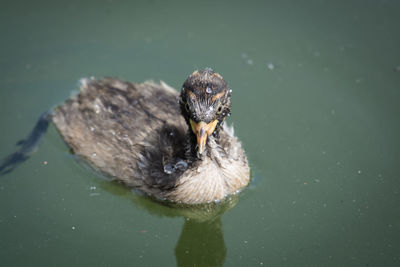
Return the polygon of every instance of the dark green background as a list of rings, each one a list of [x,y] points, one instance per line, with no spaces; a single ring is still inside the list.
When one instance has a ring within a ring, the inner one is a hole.
[[[197,68],[210,67],[221,73],[233,89],[232,121],[249,157],[253,175],[253,182],[240,197],[238,204],[222,216],[222,225],[186,221],[176,212],[141,198],[122,187],[102,180],[74,159],[53,127],[46,134],[38,151],[24,164],[10,174],[0,177],[0,266],[174,266],[179,261],[189,265],[196,261],[215,265],[225,261],[225,266],[400,266],[400,150],[400,33],[400,1],[279,1],[237,1],[68,1],[0,1],[0,158],[14,151],[14,143],[28,134],[40,114],[72,95],[81,77],[117,76],[131,81],[162,80],[178,89],[187,75]]]

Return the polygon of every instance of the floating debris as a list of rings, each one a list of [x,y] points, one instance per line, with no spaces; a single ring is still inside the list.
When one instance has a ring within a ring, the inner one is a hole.
[[[249,57],[246,53],[243,53],[241,54],[242,60],[243,58],[248,65],[253,65],[254,63],[254,61],[250,58]]]
[[[269,70],[274,70],[275,68],[274,64],[273,63],[269,63],[268,62],[267,67]]]

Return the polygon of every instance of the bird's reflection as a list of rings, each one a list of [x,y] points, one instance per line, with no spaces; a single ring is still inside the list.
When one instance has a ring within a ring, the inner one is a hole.
[[[175,255],[178,266],[223,266],[226,254],[226,248],[224,240],[221,218],[223,213],[235,206],[238,200],[238,196],[234,196],[221,203],[215,203],[193,206],[184,206],[175,204],[161,203],[155,201],[148,198],[131,192],[124,187],[112,182],[103,181],[99,182],[101,187],[107,191],[131,199],[137,207],[146,209],[150,213],[160,216],[175,217],[184,217],[184,224],[175,249]]]
[[[220,216],[212,220],[200,222],[196,220],[186,219],[179,239],[175,249],[175,253],[178,266],[221,266],[224,264],[226,253],[226,249],[222,229],[221,217]]]

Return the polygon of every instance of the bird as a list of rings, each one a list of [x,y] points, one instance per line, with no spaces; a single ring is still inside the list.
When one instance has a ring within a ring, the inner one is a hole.
[[[227,126],[224,122],[231,113],[231,97],[232,91],[221,75],[209,68],[192,72],[184,82],[180,93],[162,81],[158,83],[150,81],[139,83],[129,82],[115,78],[86,78],[81,80],[79,93],[55,108],[50,116],[58,131],[72,152],[96,170],[157,200],[190,205],[224,201],[227,197],[238,193],[248,185],[250,180],[250,170],[247,158],[241,143],[235,135],[232,126]]]

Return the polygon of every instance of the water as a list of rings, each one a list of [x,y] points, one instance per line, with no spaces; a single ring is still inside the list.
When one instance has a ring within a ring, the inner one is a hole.
[[[21,166],[0,179],[0,265],[5,266],[176,266],[208,265],[243,266],[398,266],[400,254],[399,162],[400,66],[399,1],[269,1],[265,2],[199,1],[195,2],[145,1],[109,1],[61,2],[47,1],[3,2],[0,12],[0,30],[2,38],[0,45],[0,157],[14,152],[16,142],[28,134],[41,114],[72,95],[82,77],[117,76],[132,81],[162,80],[179,89],[187,75],[197,68],[211,67],[222,74],[232,88],[232,121],[246,151],[252,168],[253,180],[249,188],[225,207],[200,211],[160,205],[119,185],[105,180],[75,160],[52,125],[47,132],[37,152]],[[213,220],[205,221],[204,216],[211,213]]]

